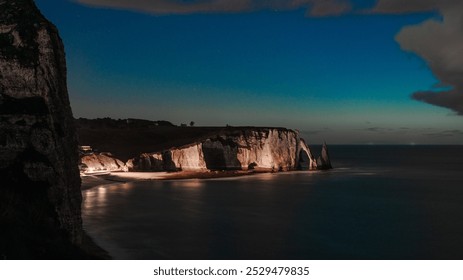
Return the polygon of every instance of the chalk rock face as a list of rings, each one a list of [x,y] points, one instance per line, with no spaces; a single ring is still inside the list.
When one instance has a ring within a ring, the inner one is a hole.
[[[192,171],[211,170],[246,170],[253,169],[269,171],[285,171],[301,169],[317,169],[317,164],[310,150],[295,131],[284,129],[248,128],[225,133],[188,146],[176,148],[160,153],[145,153],[136,158],[130,160],[127,164],[129,170],[138,171],[169,171],[188,170]]]
[[[298,156],[297,154],[299,141],[299,137],[297,133],[289,130],[270,129],[267,131],[249,131],[239,136],[236,140],[239,144],[238,155],[238,159],[241,163],[241,169],[255,168],[278,171],[286,171],[296,169],[298,164]]]
[[[0,241],[0,250],[4,257],[12,257],[11,252],[40,258],[42,253],[47,250],[45,242],[56,240],[61,236],[75,244],[80,244],[82,236],[80,178],[78,168],[78,155],[76,134],[67,90],[65,57],[63,45],[56,28],[42,16],[32,0],[0,0],[0,175],[1,179],[0,198],[1,239],[9,239]],[[35,252],[28,251],[33,245]],[[45,234],[49,241],[43,241]],[[31,232],[20,231],[26,228]],[[14,248],[10,246],[25,246]]]
[[[169,162],[169,167],[175,166],[176,169],[185,171],[194,170],[206,170],[206,161],[205,163],[203,148],[201,144],[196,144],[191,146],[179,149],[173,149],[169,152],[167,152],[167,158]],[[170,153],[170,158],[168,157]]]
[[[230,137],[218,137],[214,139],[208,139],[202,143],[203,149],[204,157],[206,161],[206,165],[209,170],[238,170],[242,169],[242,165],[238,158],[239,148],[238,138]]]
[[[304,139],[300,138],[299,141],[299,149],[297,155],[298,153],[299,159],[299,166],[298,166],[300,170],[311,170],[318,169],[317,164],[317,162],[313,159],[315,159],[311,152],[312,151],[308,148]]]
[[[128,160],[127,165],[128,170],[135,171],[181,171],[179,170],[188,171],[202,171],[207,170],[206,164],[201,143],[195,144],[181,148],[176,148],[160,153],[145,153],[136,158]]]
[[[109,154],[103,153],[98,154],[86,155],[81,157],[81,162],[87,166],[88,170],[98,170],[119,171],[127,171],[126,165],[120,160]]]
[[[317,159],[317,165],[318,169],[324,169],[322,170],[328,169],[332,169],[332,167],[329,155],[328,150],[326,143],[324,143],[322,149],[320,156]]]

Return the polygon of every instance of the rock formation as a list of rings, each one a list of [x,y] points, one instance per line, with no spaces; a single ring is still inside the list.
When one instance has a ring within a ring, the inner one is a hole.
[[[88,171],[106,170],[109,171],[127,171],[126,165],[120,160],[115,157],[109,153],[100,153],[98,154],[85,155],[81,157],[81,161],[86,167]]]
[[[54,25],[45,19],[38,10],[32,0],[0,0],[0,176],[2,180],[0,190],[0,222],[2,229],[0,233],[0,258],[74,258],[73,251],[81,242],[83,234],[81,216],[81,199],[77,144],[72,114],[67,91],[65,55],[62,42]]]
[[[318,169],[317,162],[303,139],[299,137],[298,133],[292,130],[282,129],[247,128],[212,137],[197,143],[161,152],[145,153],[128,161],[127,166],[130,171],[181,171],[226,170],[248,170],[253,169],[265,171],[283,171],[311,169]],[[319,162],[323,168],[327,167],[324,162]],[[330,161],[326,151],[324,159]]]
[[[322,147],[322,150],[320,155],[317,159],[317,165],[318,169],[326,170],[327,169],[331,169],[332,167],[329,155],[328,150],[326,143],[324,143]]]

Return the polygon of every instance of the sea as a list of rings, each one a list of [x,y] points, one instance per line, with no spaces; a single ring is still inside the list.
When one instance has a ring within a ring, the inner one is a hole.
[[[88,234],[115,259],[155,260],[162,259],[217,259],[221,260],[260,259],[358,260],[463,259],[463,146],[369,146],[330,146],[329,151],[334,169],[327,171],[304,171],[262,174],[231,178],[131,182],[100,186],[83,191],[83,225]]]

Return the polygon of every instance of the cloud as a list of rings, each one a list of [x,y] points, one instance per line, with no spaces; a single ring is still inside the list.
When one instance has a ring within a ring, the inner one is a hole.
[[[97,7],[103,7],[119,9],[125,9],[158,15],[171,14],[215,13],[233,13],[262,10],[291,10],[303,8],[307,9],[307,15],[315,17],[339,15],[351,11],[351,6],[348,0],[270,0],[266,1],[258,0],[150,0],[74,0],[77,2],[85,5]]]
[[[346,1],[342,2],[343,1],[312,1],[312,7],[308,13],[307,15],[313,17],[323,17],[328,16],[341,15],[349,12],[353,9],[350,3]]]
[[[463,116],[463,0],[377,0],[376,5],[366,14],[399,14],[433,12],[438,12],[443,17],[439,19],[433,18],[419,24],[405,27],[399,32],[395,38],[403,50],[415,53],[423,58],[435,76],[440,82],[433,88],[429,90],[416,92],[411,95],[413,99],[430,104],[450,109]],[[72,0],[78,3],[94,7],[101,7],[130,10],[158,15],[177,14],[212,13],[236,13],[263,10],[272,10],[279,11],[301,9],[307,9],[306,15],[312,17],[325,17],[360,12],[353,10],[351,0],[199,0]]]
[[[407,1],[401,0],[379,0],[376,5],[372,10],[372,12],[377,13],[386,13],[393,14],[410,13],[423,12],[437,10],[438,8],[438,2],[445,2],[446,0],[442,1],[436,0],[405,0]]]
[[[390,132],[394,131],[394,129],[382,127],[368,127],[366,128],[361,128],[357,130],[368,132],[377,133],[383,133]]]
[[[371,12],[378,13],[385,13],[394,14],[439,11],[443,19],[430,19],[417,25],[407,26],[402,29],[395,38],[403,50],[415,53],[424,59],[436,77],[441,82],[437,86],[442,88],[439,90],[434,90],[416,92],[412,96],[413,99],[437,106],[444,107],[452,110],[458,114],[463,116],[463,1],[453,0],[411,0],[407,1],[395,0],[380,0]]]
[[[425,136],[438,137],[448,137],[463,136],[463,131],[461,130],[446,130],[444,131],[424,134]]]
[[[463,115],[463,98],[461,89],[454,89],[456,90],[438,92],[428,91],[417,92],[412,95],[413,99],[424,102],[429,104],[447,108],[451,109],[459,115]]]
[[[366,131],[375,132],[381,132],[385,130],[385,128],[375,127],[370,127],[365,129]]]

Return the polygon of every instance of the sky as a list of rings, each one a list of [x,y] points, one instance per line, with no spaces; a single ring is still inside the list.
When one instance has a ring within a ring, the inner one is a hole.
[[[68,71],[68,89],[75,117],[140,118],[154,120],[167,120],[177,124],[195,122],[196,126],[266,126],[298,129],[309,143],[352,144],[463,144],[463,2],[455,0],[268,0],[35,0],[42,13],[57,26],[65,45]]]

